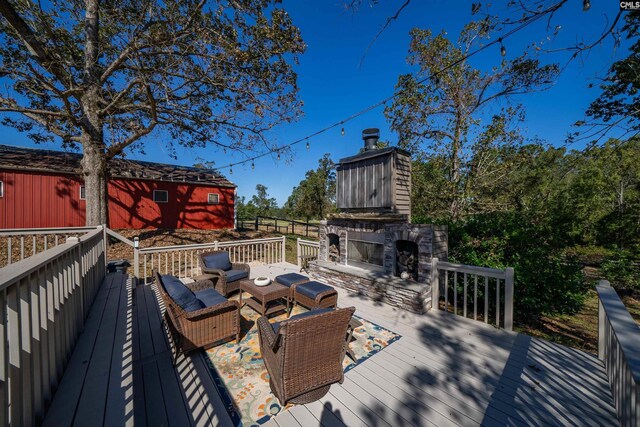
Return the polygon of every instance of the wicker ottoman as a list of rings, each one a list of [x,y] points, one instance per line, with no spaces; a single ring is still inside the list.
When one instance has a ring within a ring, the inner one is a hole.
[[[305,283],[297,284],[294,290],[294,299],[296,303],[299,303],[309,308],[321,307],[322,308],[337,307],[337,301],[338,297],[337,292],[334,288],[325,284],[315,281],[310,281]]]
[[[294,296],[294,292],[297,285],[304,283],[309,282],[309,278],[303,275],[296,273],[288,273],[275,277],[274,281],[279,283],[290,288],[290,299],[293,300]]]

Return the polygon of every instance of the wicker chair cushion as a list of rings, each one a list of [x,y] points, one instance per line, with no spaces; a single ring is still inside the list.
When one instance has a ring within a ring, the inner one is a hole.
[[[232,269],[232,265],[229,258],[229,254],[226,252],[222,252],[224,253],[209,254],[201,257],[206,268],[216,269],[220,269],[226,271]]]
[[[324,313],[329,312],[335,310],[332,308],[322,308],[320,309],[314,309],[310,311],[293,316],[286,320],[286,321],[304,318]],[[272,327],[276,335],[278,334],[281,322],[273,322]]]
[[[325,284],[315,281],[311,281],[306,283],[301,284],[296,286],[296,292],[303,294],[309,298],[314,299],[320,293],[331,290],[334,290],[334,288]]]
[[[225,274],[227,282],[231,282],[246,278],[250,275],[248,272],[243,270],[227,270],[229,271],[225,271]]]
[[[274,280],[279,283],[285,286],[290,287],[295,284],[307,281],[309,280],[307,277],[297,273],[287,273],[289,274],[278,275]]]
[[[188,288],[176,277],[169,275],[160,275],[162,283],[167,293],[175,303],[179,305],[185,312],[192,312],[204,308],[203,303],[196,297],[192,291]]]
[[[205,307],[210,307],[227,301],[227,298],[226,298],[214,289],[208,288],[194,293],[197,299],[201,301]]]

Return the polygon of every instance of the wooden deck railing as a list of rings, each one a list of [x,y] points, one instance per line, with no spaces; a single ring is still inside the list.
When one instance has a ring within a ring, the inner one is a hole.
[[[601,280],[597,288],[599,300],[598,356],[605,366],[618,416],[621,426],[640,426],[640,329],[627,310],[615,291],[606,280]]]
[[[47,250],[61,243],[65,243],[68,237],[77,237],[91,231],[95,230],[97,227],[70,227],[66,228],[43,228],[21,229],[8,229],[0,230],[0,268]]]
[[[0,374],[0,425],[39,425],[58,385],[95,296],[105,274],[105,241],[103,227],[94,228],[81,237],[69,237],[66,242],[0,269]]]
[[[511,331],[513,327],[513,309],[514,271],[511,267],[503,270],[443,262],[433,257],[431,278],[432,288],[432,307],[476,320],[480,320]]]
[[[303,267],[303,257],[313,257],[317,258],[319,251],[319,242],[315,241],[306,240],[298,238],[297,241],[297,262],[299,267]]]
[[[180,245],[137,249],[139,262],[134,267],[136,277],[145,277],[145,284],[154,269],[164,274],[170,274],[180,277],[192,277],[201,273],[197,255],[203,252],[218,250],[226,250],[229,254],[231,262],[248,263],[253,262],[276,263],[285,261],[286,238],[282,236],[273,238],[220,242],[216,241],[211,243],[186,245]]]

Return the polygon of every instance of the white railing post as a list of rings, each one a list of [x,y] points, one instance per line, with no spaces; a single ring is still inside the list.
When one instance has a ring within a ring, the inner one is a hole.
[[[134,244],[134,274],[136,278],[140,278],[139,259],[139,237],[135,236],[133,240]]]
[[[504,329],[509,330],[513,330],[513,306],[514,284],[514,269],[510,267],[505,269],[505,299],[504,322]]]
[[[599,360],[603,361],[605,360],[606,344],[605,336],[606,322],[606,313],[602,302],[599,297],[598,302],[598,356]],[[610,287],[610,282],[606,280],[600,280],[598,284],[602,287]]]
[[[432,295],[432,309],[439,309],[439,282],[438,265],[438,261],[439,261],[437,257],[433,257],[431,261],[431,275],[430,280]]]
[[[286,238],[283,234],[282,238],[281,257],[281,261],[279,262],[285,262],[286,258]]]
[[[300,238],[297,238],[296,254],[297,262],[298,267],[301,268],[301,249]]]
[[[215,251],[219,250],[219,243],[217,240],[213,242],[214,244],[214,250],[217,250]]]

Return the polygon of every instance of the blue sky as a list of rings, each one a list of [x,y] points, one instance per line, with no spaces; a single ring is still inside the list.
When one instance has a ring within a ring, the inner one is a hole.
[[[414,71],[406,65],[410,28],[431,28],[435,34],[443,30],[455,40],[460,30],[472,18],[469,1],[414,0],[367,51],[367,47],[386,20],[404,2],[400,0],[382,0],[373,8],[365,1],[357,13],[346,10],[342,0],[304,2],[293,0],[284,0],[283,5],[299,28],[308,47],[297,68],[301,98],[304,102],[304,115],[298,122],[282,126],[272,132],[268,137],[281,146],[342,120],[391,95],[399,75]],[[254,171],[249,164],[235,166],[231,176],[225,168],[223,173],[238,185],[238,195],[250,198],[257,184],[266,185],[270,194],[282,205],[308,169],[314,169],[324,153],[330,153],[334,160],[357,153],[362,144],[361,130],[368,127],[380,127],[382,139],[395,143],[398,139],[389,129],[380,107],[344,124],[345,136],[340,136],[340,127],[309,140],[311,148],[306,151],[304,143],[294,146],[291,158],[279,160],[270,156],[256,160]],[[587,56],[571,63],[551,89],[544,92],[523,96],[516,100],[526,106],[527,116],[524,129],[527,136],[541,138],[554,145],[562,145],[573,123],[584,118],[584,112],[589,104],[598,94],[598,89],[587,89],[588,83],[597,83],[595,77],[604,75],[612,61],[626,55],[624,50],[613,50],[611,41],[607,41],[589,52]],[[562,25],[558,38],[551,42],[546,40],[544,47],[553,48],[582,40],[588,42],[597,38],[617,12],[619,3],[612,1],[593,1],[591,10],[582,12],[582,1],[570,0],[554,18],[553,25]],[[214,160],[221,167],[244,159],[210,149],[199,150],[176,147],[177,160],[171,158],[163,145],[163,136],[155,135],[146,142],[147,157],[130,151],[129,158],[192,166],[198,158]],[[504,41],[508,59],[514,57],[530,43],[544,41],[546,21],[525,29]],[[473,58],[473,64],[482,69],[498,66],[502,60],[497,46]],[[23,146],[35,146],[25,136],[9,128],[1,128],[4,143]],[[547,60],[566,60],[566,54],[560,56],[549,56]],[[504,9],[503,2],[495,2],[496,10]],[[57,149],[56,144],[44,144],[43,148]]]

